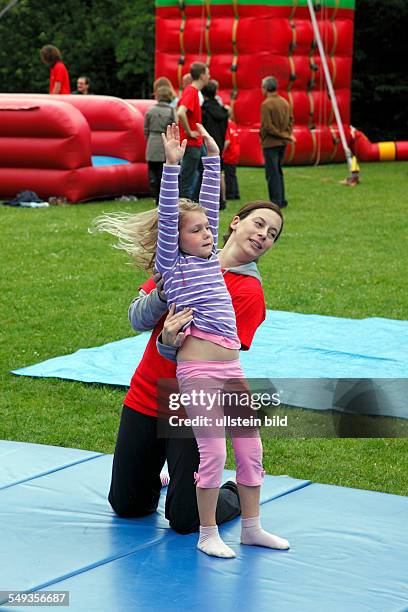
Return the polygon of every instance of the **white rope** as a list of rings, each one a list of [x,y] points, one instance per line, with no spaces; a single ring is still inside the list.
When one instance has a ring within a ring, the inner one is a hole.
[[[15,5],[17,4],[18,0],[11,0],[7,6],[0,12],[0,19]]]
[[[322,127],[324,124],[325,104],[324,95],[325,89],[323,76],[320,77],[319,92],[319,109],[317,125],[319,126],[319,131],[316,132],[317,136],[316,145],[317,143],[315,166],[319,165],[320,161],[321,153],[322,131]],[[324,15],[322,11],[320,13],[320,23],[323,30],[324,27]],[[326,49],[326,45],[324,45],[324,53]]]
[[[205,0],[202,0],[201,22],[200,31],[199,53],[200,57],[202,55],[202,51],[204,34],[206,26],[206,19],[204,15],[205,9]]]
[[[307,0],[307,2],[311,18],[313,28],[320,55],[325,77],[330,99],[332,104],[341,141],[346,158],[350,173],[351,172],[352,160],[352,153],[348,146],[341,117],[339,110],[335,93],[323,46],[317,22],[313,4],[313,0]]]

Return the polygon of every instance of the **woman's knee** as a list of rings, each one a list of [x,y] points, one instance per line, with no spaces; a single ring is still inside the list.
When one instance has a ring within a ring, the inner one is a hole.
[[[186,535],[188,534],[197,532],[199,529],[199,524],[198,511],[196,516],[190,516],[185,514],[177,513],[171,513],[168,518],[170,526],[173,530],[182,535]]]
[[[169,488],[166,499],[165,510],[165,516],[173,530],[183,535],[198,531],[199,525],[199,517],[195,489],[192,476],[186,488]]]
[[[140,498],[137,500],[130,496],[123,496],[115,497],[112,491],[109,491],[108,500],[115,514],[122,518],[140,518],[153,513],[157,510],[158,500],[151,498],[147,500],[141,500]]]

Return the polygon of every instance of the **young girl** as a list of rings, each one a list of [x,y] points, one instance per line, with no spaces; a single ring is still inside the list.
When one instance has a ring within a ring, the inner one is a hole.
[[[191,307],[193,314],[192,322],[186,331],[186,339],[178,352],[177,377],[181,393],[189,393],[201,385],[196,381],[201,380],[206,391],[214,394],[228,380],[245,378],[239,363],[240,347],[230,295],[227,291],[216,252],[217,245],[220,180],[220,162],[218,146],[201,125],[198,126],[206,145],[208,156],[203,158],[204,171],[199,204],[183,205],[179,214],[178,186],[179,164],[184,154],[186,143],[180,145],[178,127],[172,124],[163,138],[166,156],[160,193],[157,250],[155,265],[164,278],[164,291],[169,303],[177,305],[176,311]],[[215,519],[215,510],[226,456],[225,439],[210,434],[206,436],[202,428],[194,428],[200,455],[199,471],[196,475],[198,508],[200,519],[200,534],[198,548],[209,555],[228,558],[236,554],[220,539]],[[261,530],[259,523],[259,490],[264,473],[262,466],[262,447],[258,430],[255,435],[246,438],[237,436],[232,439],[237,465],[237,483],[252,514],[243,519],[241,543],[284,549],[289,547],[288,541]],[[191,406],[185,406],[187,414],[195,415]]]
[[[226,288],[216,253],[220,180],[219,150],[215,142],[199,124],[199,129],[204,138],[208,154],[203,160],[204,172],[200,196],[200,204],[178,199],[178,186],[179,164],[184,154],[186,142],[180,144],[178,127],[174,125],[167,127],[167,134],[163,138],[166,156],[161,186],[158,219],[157,249],[154,263],[164,280],[164,290],[168,303],[176,305],[176,310],[190,313],[191,324],[185,332],[187,337],[178,352],[177,376],[181,393],[188,393],[200,386],[197,379],[204,381],[205,390],[213,393],[222,388],[227,380],[244,378],[238,359],[240,344],[236,330],[235,318],[230,296]],[[205,435],[203,429],[193,428],[200,454],[199,470],[195,475],[200,525],[199,549],[209,555],[226,558],[236,557],[234,551],[221,540],[215,518],[215,511],[226,457],[225,438]],[[289,548],[288,541],[263,531],[259,522],[259,507],[260,487],[264,473],[262,466],[262,448],[259,433],[256,429],[255,434],[246,438],[235,435],[232,440],[237,464],[237,480],[242,512],[241,543],[283,549]],[[133,253],[137,263],[142,264],[144,250],[151,253],[157,227],[150,212],[132,217],[135,244]],[[99,228],[112,232],[115,221],[111,218],[99,224]],[[268,230],[268,240],[270,244],[281,229],[278,225]],[[116,234],[120,236],[123,219],[118,219]],[[251,248],[262,250],[262,245],[252,240]],[[194,417],[192,407],[187,405],[185,410]],[[146,231],[147,215],[150,214],[150,228]],[[137,226],[145,232],[139,232],[139,240],[137,245]],[[121,235],[130,236],[128,230]],[[149,266],[154,262],[150,257]]]

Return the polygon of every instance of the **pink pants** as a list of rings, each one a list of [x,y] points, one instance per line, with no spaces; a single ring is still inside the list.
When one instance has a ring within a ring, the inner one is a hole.
[[[192,419],[198,417],[207,418],[207,425],[197,424],[192,426],[199,449],[200,461],[198,473],[194,474],[197,485],[201,488],[219,488],[226,459],[225,427],[220,424],[224,416],[224,409],[223,400],[219,400],[222,391],[230,391],[237,387],[230,383],[232,379],[243,381],[244,375],[238,360],[220,362],[212,361],[191,361],[177,363],[177,377],[179,385],[180,393],[189,395],[183,398],[183,404],[188,417]],[[237,483],[249,486],[261,485],[265,473],[262,466],[262,442],[257,428],[245,429],[235,428],[230,430],[236,463]],[[213,405],[207,400],[209,396],[213,398]],[[193,401],[195,393],[195,398],[200,397],[200,401]],[[240,384],[241,390],[244,385]]]

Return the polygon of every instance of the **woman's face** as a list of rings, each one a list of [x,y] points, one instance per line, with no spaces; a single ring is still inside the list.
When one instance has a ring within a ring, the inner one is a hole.
[[[259,208],[250,212],[248,216],[241,220],[238,216],[234,217],[230,225],[233,232],[228,241],[233,240],[236,245],[240,247],[245,255],[248,262],[253,261],[258,258],[270,249],[273,245],[276,237],[281,229],[282,221],[281,217],[275,212],[266,208]]]

